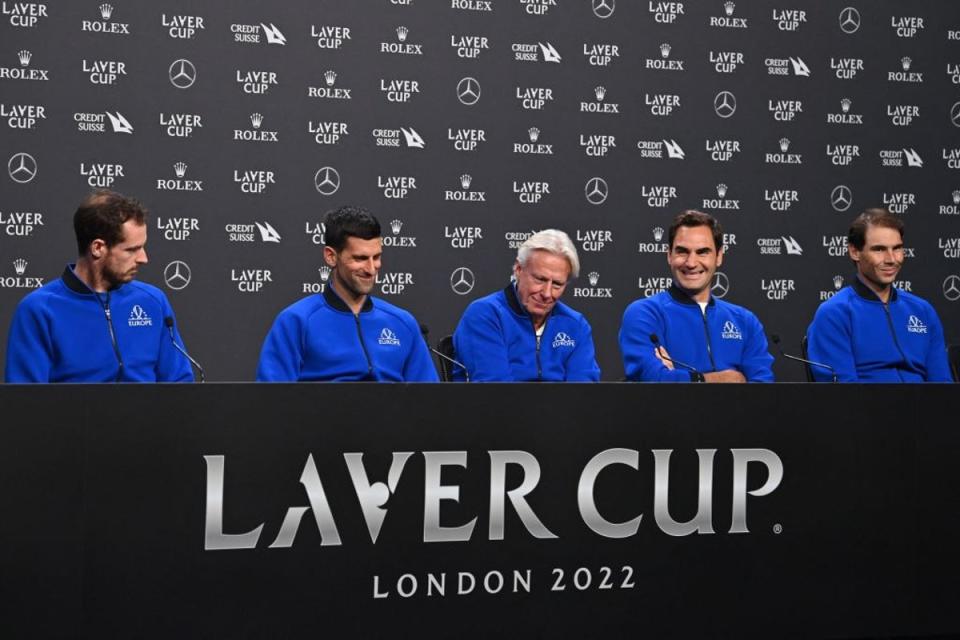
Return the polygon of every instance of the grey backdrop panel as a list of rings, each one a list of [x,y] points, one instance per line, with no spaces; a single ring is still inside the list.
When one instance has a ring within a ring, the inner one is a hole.
[[[910,254],[901,285],[931,300],[944,321],[948,341],[960,341],[960,244],[958,176],[960,102],[960,9],[952,2],[754,2],[586,2],[372,0],[361,3],[170,2],[160,9],[146,2],[4,3],[0,17],[0,152],[8,170],[0,179],[0,332],[5,335],[15,304],[32,287],[55,278],[75,252],[69,217],[90,186],[107,185],[142,199],[153,211],[145,280],[164,288],[174,305],[185,340],[212,380],[252,380],[262,339],[279,309],[324,286],[317,225],[326,211],[344,203],[365,204],[379,216],[388,239],[379,294],[411,310],[429,329],[432,344],[451,331],[468,301],[505,285],[518,236],[551,225],[579,238],[583,274],[568,290],[565,300],[591,319],[604,380],[622,376],[616,337],[624,306],[665,286],[669,275],[658,237],[678,209],[692,207],[714,212],[730,237],[722,277],[727,299],[750,307],[792,352],[817,306],[852,269],[841,247],[831,250],[855,213],[868,206],[902,203]],[[318,191],[316,175],[325,166],[337,170],[340,188],[329,196]],[[588,182],[602,177],[608,197],[598,205],[586,199]],[[778,380],[803,380],[799,365],[777,361]],[[460,129],[481,140],[473,150],[460,150],[452,139]],[[378,146],[375,130],[397,131],[399,146]],[[726,118],[717,114],[725,90],[736,99],[736,110]],[[468,76],[480,99],[458,99],[458,85]],[[465,266],[472,289],[453,290]],[[264,87],[243,86],[250,77],[275,79]],[[710,149],[740,148],[725,162]],[[406,185],[407,192],[388,192],[382,184]],[[104,132],[81,131],[91,118]],[[189,285],[169,277],[189,270]],[[886,155],[904,166],[883,166]]]

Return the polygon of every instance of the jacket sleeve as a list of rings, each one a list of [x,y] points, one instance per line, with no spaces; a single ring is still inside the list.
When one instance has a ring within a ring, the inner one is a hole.
[[[157,382],[194,382],[194,377],[191,362],[173,346],[168,328],[163,326],[158,356],[155,368],[155,374]],[[182,339],[179,333],[173,310],[165,296],[163,300],[164,317],[174,318],[173,329],[173,339],[186,350]]]
[[[299,380],[302,364],[302,327],[296,314],[281,312],[274,322],[262,346],[256,377],[257,382],[294,382]]]
[[[741,364],[743,373],[748,382],[774,382],[774,376],[771,368],[774,358],[769,352],[768,344],[763,326],[754,313],[748,312],[750,332],[747,342],[744,346],[744,350]]]
[[[808,348],[808,360],[827,364],[834,368],[839,382],[855,382],[859,381],[854,354],[852,348],[852,337],[849,324],[846,320],[846,307],[834,304],[824,304],[820,306],[807,330]],[[827,382],[833,380],[830,372],[821,367],[811,366],[814,378],[817,382]]]
[[[601,372],[596,360],[594,342],[592,336],[592,329],[586,318],[581,316],[578,321],[580,325],[575,348],[568,358],[565,367],[565,380],[572,382],[598,382]]]
[[[946,348],[942,324],[935,310],[929,304],[929,319],[928,326],[931,333],[926,361],[926,372],[925,381],[930,382],[954,382],[946,352]]]
[[[649,337],[653,332],[662,337],[664,328],[655,312],[653,302],[640,300],[629,305],[624,314],[619,335],[620,348],[627,380],[636,381],[665,382],[691,382],[690,372],[678,368],[672,370],[665,366],[655,355],[655,348]]]
[[[413,338],[413,345],[404,364],[403,378],[405,382],[439,382],[439,377],[427,345],[426,340],[419,330],[419,325],[414,317],[410,315],[407,322]]]
[[[454,333],[455,357],[466,366],[471,382],[504,382],[515,381],[509,365],[509,353],[500,320],[491,304],[475,302],[467,307]]]
[[[50,373],[52,368],[53,346],[47,321],[40,306],[24,300],[18,305],[9,329],[5,365],[5,380],[9,383],[45,383],[50,381]]]

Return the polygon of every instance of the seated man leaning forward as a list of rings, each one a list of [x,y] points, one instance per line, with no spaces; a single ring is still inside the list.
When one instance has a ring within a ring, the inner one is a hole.
[[[471,381],[598,381],[601,372],[596,361],[591,327],[582,315],[559,301],[570,278],[578,276],[579,262],[576,250],[569,237],[562,231],[550,229],[535,233],[520,246],[514,267],[512,281],[503,289],[471,303],[463,314],[454,335],[455,357],[466,366]],[[454,377],[464,377],[461,368],[455,367]]]
[[[431,382],[438,381],[437,373],[417,322],[410,313],[383,300],[369,296],[381,266],[382,245],[380,224],[369,211],[359,207],[345,206],[327,214],[324,221],[326,246],[323,251],[324,262],[332,270],[328,285],[322,293],[309,296],[284,309],[277,317],[263,344],[257,374],[257,381],[354,381]]]
[[[820,305],[807,331],[809,359],[831,366],[839,382],[952,382],[952,377],[947,358],[942,324],[932,305],[920,297],[893,287],[904,261],[903,222],[885,209],[868,209],[856,218],[849,228],[847,250],[858,271],[851,284]],[[833,372],[813,366],[812,371],[817,381],[830,381]]]
[[[757,317],[747,309],[718,299],[711,295],[712,278],[723,261],[723,235],[719,222],[706,213],[688,210],[677,215],[669,230],[667,259],[673,276],[673,284],[669,289],[654,296],[631,303],[625,311],[620,332],[620,346],[627,378],[636,381],[688,382],[773,382],[772,362],[763,328]]]

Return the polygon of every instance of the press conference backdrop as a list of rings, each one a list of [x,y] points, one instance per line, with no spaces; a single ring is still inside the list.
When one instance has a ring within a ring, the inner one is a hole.
[[[665,230],[678,209],[697,208],[716,214],[726,230],[726,260],[715,282],[715,295],[749,307],[793,352],[816,307],[852,278],[843,238],[851,217],[867,206],[887,206],[907,221],[907,261],[898,286],[930,299],[943,319],[948,340],[960,340],[960,6],[946,0],[920,3],[787,0],[772,2],[627,2],[623,0],[408,0],[165,3],[2,2],[0,21],[0,299],[0,330],[5,334],[18,299],[56,277],[76,252],[69,218],[85,191],[104,186],[137,196],[152,209],[148,264],[141,277],[167,291],[187,344],[214,380],[250,380],[263,338],[278,310],[328,284],[321,257],[323,213],[346,203],[367,205],[384,224],[384,262],[375,293],[414,312],[435,341],[452,330],[469,301],[505,285],[517,246],[532,232],[549,226],[567,230],[580,250],[582,272],[564,298],[591,320],[604,380],[623,375],[615,337],[626,304],[669,287]],[[778,379],[803,380],[797,364],[777,362]]]

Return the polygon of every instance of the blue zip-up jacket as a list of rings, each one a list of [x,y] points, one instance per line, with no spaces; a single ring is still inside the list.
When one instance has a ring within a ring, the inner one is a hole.
[[[466,366],[471,381],[482,382],[543,381],[571,381],[594,382],[599,380],[600,370],[596,360],[591,328],[584,316],[558,301],[546,319],[542,336],[538,341],[531,317],[519,303],[513,284],[504,289],[474,301],[467,307],[454,333],[455,357]],[[454,379],[464,379],[461,367],[454,367]]]
[[[416,320],[410,313],[383,300],[368,296],[359,314],[354,314],[329,284],[321,294],[309,296],[284,309],[277,317],[263,344],[256,376],[260,382],[326,381],[437,382],[438,375]]]
[[[946,353],[942,324],[932,306],[919,296],[892,288],[888,303],[884,302],[856,276],[852,284],[843,288],[819,307],[807,331],[809,359],[833,366],[839,382],[953,382]],[[811,367],[817,381],[831,381],[831,373],[818,367]]]
[[[703,373],[733,369],[741,372],[749,382],[773,382],[772,366],[773,358],[769,353],[763,326],[755,315],[743,307],[729,303],[711,296],[704,314],[698,304],[675,285],[669,289],[649,298],[637,300],[628,306],[623,317],[619,339],[626,375],[629,380],[661,382],[691,382],[696,375],[678,366],[670,370],[655,356],[655,348],[650,336],[655,333],[671,358],[691,366]]]
[[[194,380],[189,361],[173,347],[172,338],[182,345],[182,341],[173,324],[174,339],[164,322],[175,315],[164,293],[150,284],[132,281],[102,294],[96,293],[77,277],[72,264],[67,266],[61,277],[28,294],[18,305],[10,327],[6,354],[5,379],[11,383],[71,382],[76,383],[117,382],[184,382]]]

